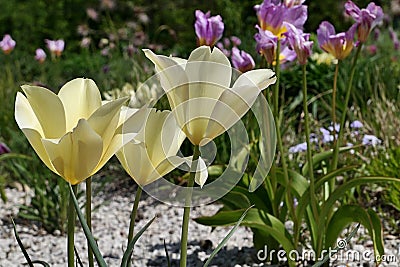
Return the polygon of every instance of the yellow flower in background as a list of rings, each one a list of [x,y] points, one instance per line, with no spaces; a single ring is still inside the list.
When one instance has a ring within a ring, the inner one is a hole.
[[[239,76],[231,87],[232,69],[228,59],[217,47],[212,50],[207,46],[201,46],[193,51],[187,60],[155,54],[149,50],[144,50],[145,54],[155,65],[156,72],[160,79],[161,85],[166,93],[173,113],[182,130],[194,145],[204,145],[233,126],[251,107],[261,91],[277,81],[273,71],[269,69],[260,69],[249,71]]]
[[[126,171],[141,187],[151,183],[165,175],[183,163],[187,163],[189,159],[176,156],[182,143],[186,137],[180,129],[170,111],[157,111],[153,108],[148,108],[145,123],[137,136],[130,142],[115,154]],[[124,129],[129,128],[132,122],[128,120],[124,125]],[[206,172],[206,168],[202,169]],[[137,125],[135,122],[133,125]]]
[[[123,99],[102,103],[100,92],[95,83],[89,79],[78,78],[67,83],[62,87],[57,95],[45,88],[37,86],[23,85],[22,89],[25,95],[18,91],[15,104],[15,118],[18,125],[29,141],[34,150],[47,167],[73,185],[81,182],[95,173],[126,143],[134,137],[137,133],[122,133],[122,124],[124,120],[120,118],[121,108],[127,99]]]

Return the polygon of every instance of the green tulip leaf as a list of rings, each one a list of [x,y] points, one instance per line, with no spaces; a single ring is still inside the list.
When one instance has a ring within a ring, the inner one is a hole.
[[[134,246],[137,241],[141,236],[153,222],[157,217],[158,216],[154,216],[143,228],[141,228],[138,232],[133,238],[129,244],[127,248],[124,253],[121,264],[121,267],[126,267],[131,256],[134,248]]]
[[[291,239],[291,237],[284,225],[280,220],[273,216],[255,208],[251,208],[248,212],[246,217],[242,220],[241,225],[266,231],[278,241],[286,251],[289,251],[295,249],[295,247]],[[240,218],[245,210],[241,209],[242,210],[228,211],[220,211],[214,215],[209,217],[201,217],[194,219],[198,223],[214,227],[219,226],[226,226],[235,225]]]
[[[91,249],[92,247],[93,253],[97,262],[100,267],[106,267],[107,265],[103,258],[101,254],[94,238],[87,224],[83,214],[80,209],[78,202],[72,188],[71,184],[69,183],[70,194],[72,198],[76,212],[77,212],[78,218],[81,224],[84,231],[86,237],[89,242]]]
[[[376,256],[380,256],[384,254],[384,249],[382,235],[382,229],[379,217],[372,209],[365,210],[365,209],[359,206],[355,205],[346,205],[340,207],[333,215],[328,225],[326,233],[326,247],[332,247],[337,239],[342,230],[348,225],[353,222],[358,222],[364,226],[368,231],[372,239],[374,246],[374,251]]]
[[[334,253],[329,253],[325,254],[324,258],[320,261],[315,263],[312,267],[317,267],[322,266],[325,262],[329,260],[330,257],[334,255],[339,251],[343,249],[344,249],[351,239],[352,238],[354,237],[358,230],[360,226],[360,224],[358,224],[351,232],[346,238],[344,244],[337,245],[336,247],[331,250]]]
[[[203,266],[203,267],[207,267],[215,256],[222,248],[234,233],[240,225],[243,220],[249,211],[253,206],[251,206],[245,210],[235,225],[229,232],[227,235],[219,244],[211,254],[207,261],[206,262]]]
[[[312,158],[313,164],[313,168],[315,168],[319,163],[332,157],[333,153],[333,150],[327,150],[329,151],[325,151],[315,154]],[[306,162],[303,167],[301,173],[302,171],[303,176],[307,176],[309,171],[309,166],[308,168],[309,163],[307,162]],[[348,151],[356,148],[360,146],[353,146],[351,147],[342,147],[339,149],[339,153]]]
[[[16,229],[16,226],[13,219],[11,217],[12,225],[13,223],[14,234],[17,240],[17,242],[20,248],[23,253],[26,260],[27,260],[27,264],[31,267],[33,267],[34,266],[29,256],[29,255],[26,250],[20,239],[20,238]]]

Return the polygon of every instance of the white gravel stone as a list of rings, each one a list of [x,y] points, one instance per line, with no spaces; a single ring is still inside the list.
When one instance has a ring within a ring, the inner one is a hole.
[[[172,266],[178,266],[179,261],[180,239],[183,209],[163,204],[147,196],[142,196],[139,208],[143,218],[136,222],[135,227],[136,231],[141,228],[151,219],[157,215],[157,219],[137,242],[133,254],[134,266],[167,266],[163,243],[165,239]],[[92,222],[94,235],[97,240],[100,250],[109,266],[119,266],[126,246],[131,208],[133,204],[134,194],[128,197],[122,194],[112,193],[93,197],[93,206],[100,204],[100,208],[93,212]],[[53,267],[66,266],[66,236],[61,236],[59,231],[52,235],[46,234],[35,225],[16,225],[21,239],[32,259],[46,261]],[[17,216],[19,205],[29,202],[29,197],[25,197],[26,193],[11,189],[5,189],[10,201],[2,205],[0,212],[0,267],[13,266],[21,266],[25,261],[16,241],[9,220],[9,216]],[[252,248],[252,233],[250,229],[240,226],[226,245],[214,259],[210,266],[267,266],[256,262],[257,251]],[[188,266],[202,266],[212,251],[227,234],[232,227],[217,227],[214,231],[209,227],[190,221],[189,230],[188,259]],[[381,266],[400,267],[400,238],[392,235],[385,240],[386,255],[394,255],[396,262],[384,262]],[[75,238],[77,249],[85,267],[87,264],[87,258],[86,251],[87,245],[85,237],[81,228],[77,226]],[[202,207],[194,207],[191,212],[191,218],[207,215],[213,215],[222,205],[213,204]],[[364,251],[371,244],[369,240],[358,241],[357,235],[354,239],[356,243],[351,244],[351,248],[357,251]],[[211,243],[212,248],[202,248],[203,242]],[[350,266],[362,266],[359,262],[353,263],[342,262]],[[337,262],[334,266],[339,266],[341,262]],[[362,227],[358,234],[364,231]],[[288,228],[292,227],[287,223]]]

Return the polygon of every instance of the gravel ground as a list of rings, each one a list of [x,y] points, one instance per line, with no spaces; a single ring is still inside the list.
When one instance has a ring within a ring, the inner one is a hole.
[[[181,208],[171,207],[161,203],[147,196],[142,196],[139,215],[140,219],[136,224],[136,229],[140,229],[149,220],[156,215],[158,216],[156,220],[138,241],[135,247],[133,256],[134,262],[133,266],[167,266],[163,243],[165,239],[173,266],[178,266],[181,219],[183,212]],[[134,195],[126,192],[118,193],[114,192],[93,197],[94,204],[103,203],[93,214],[93,232],[98,241],[99,248],[109,266],[119,266],[126,243],[130,212],[133,204]],[[33,260],[44,260],[52,266],[66,266],[66,236],[50,235],[33,224],[29,225],[17,224],[17,229],[21,239]],[[25,261],[14,237],[9,217],[16,216],[19,206],[29,200],[24,192],[13,189],[5,189],[9,200],[6,204],[2,203],[0,211],[0,267],[21,266]],[[257,262],[257,252],[252,247],[252,232],[244,227],[239,227],[227,244],[214,259],[212,266],[267,266]],[[201,266],[219,242],[224,238],[231,228],[219,227],[212,232],[210,227],[203,226],[191,221],[189,227],[188,266]],[[388,262],[384,262],[383,266],[400,267],[400,236],[385,234],[385,255]],[[349,246],[351,250],[361,252],[372,251],[372,242],[366,238],[366,231],[361,228]],[[77,229],[75,238],[78,251],[86,267],[86,240],[81,229]],[[203,207],[194,208],[191,213],[192,218],[204,215],[212,215],[219,209],[221,205],[214,204]],[[372,261],[364,260],[347,261],[348,266],[373,266],[372,258],[373,254],[366,254]],[[332,266],[347,266],[339,259],[332,264]]]

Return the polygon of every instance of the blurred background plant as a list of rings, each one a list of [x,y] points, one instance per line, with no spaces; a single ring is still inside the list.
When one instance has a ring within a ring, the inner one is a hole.
[[[0,54],[0,100],[0,139],[14,152],[28,156],[30,160],[15,158],[0,161],[0,188],[19,183],[27,190],[31,190],[32,198],[28,205],[21,207],[21,217],[37,221],[48,231],[63,230],[65,226],[66,189],[64,183],[42,165],[18,129],[14,120],[14,99],[20,85],[27,82],[43,85],[56,92],[65,81],[81,76],[94,79],[102,91],[105,100],[125,95],[131,96],[133,107],[139,107],[160,94],[152,88],[147,88],[141,85],[152,73],[151,63],[144,58],[141,49],[145,47],[164,54],[178,55],[184,59],[196,46],[196,36],[193,29],[195,9],[221,15],[225,25],[224,34],[221,44],[229,52],[236,45],[251,55],[258,67],[263,60],[257,53],[253,36],[257,32],[254,26],[257,22],[253,6],[262,2],[258,0],[246,1],[223,0],[219,1],[175,1],[159,0],[150,2],[142,0],[77,0],[65,1],[45,0],[2,1],[0,17],[0,37],[9,33],[16,43],[12,51]],[[347,112],[346,138],[355,145],[362,143],[362,135],[352,136],[351,123],[357,120],[363,123],[362,133],[375,136],[383,142],[376,149],[371,146],[355,149],[355,154],[347,153],[343,160],[349,163],[370,162],[362,165],[356,171],[370,175],[384,175],[399,177],[396,167],[400,142],[398,131],[400,124],[399,102],[400,76],[400,59],[398,33],[388,1],[374,1],[382,6],[387,16],[382,24],[363,47],[354,79],[351,107]],[[314,54],[307,67],[307,79],[310,112],[312,116],[311,128],[320,138],[325,136],[320,128],[328,129],[331,125],[332,80],[335,67],[327,54],[314,47]],[[295,64],[288,64],[281,72],[282,89],[281,104],[285,121],[282,126],[283,144],[288,149],[305,141],[301,136],[304,114],[302,110],[301,68]],[[305,25],[305,32],[315,32],[321,20],[334,21],[338,32],[350,27],[351,20],[343,15],[343,1],[328,0],[322,5],[317,1],[307,1],[309,18]],[[229,160],[229,138],[225,134],[215,140],[219,152],[213,166],[213,174],[217,175]],[[337,116],[342,115],[345,84],[349,77],[350,64],[342,64],[339,75]],[[398,210],[398,186],[381,184],[383,203],[391,203]],[[250,133],[252,151],[257,152],[259,131],[252,113],[243,118]],[[289,153],[288,160],[291,169],[300,171],[305,161],[304,152]],[[64,40],[65,46],[58,56],[49,49],[45,40]],[[123,175],[121,169],[106,167],[97,182],[102,183],[105,177]],[[167,177],[178,183],[182,181],[180,172],[173,172]],[[250,158],[247,173],[253,173],[258,159]],[[225,199],[232,202],[239,194],[233,190]],[[269,203],[265,210],[272,211],[279,203]],[[190,144],[185,141],[182,151],[191,151]],[[353,1],[359,6],[365,6],[371,1]],[[242,188],[247,188],[248,182],[246,176],[241,183]],[[232,36],[240,36],[240,44],[236,43]],[[261,240],[264,236],[259,234],[255,241]],[[38,55],[37,49],[42,49],[46,58],[41,51]],[[316,41],[316,36],[312,34],[311,39]],[[163,100],[158,105],[167,105]],[[317,145],[323,149],[322,142]]]

